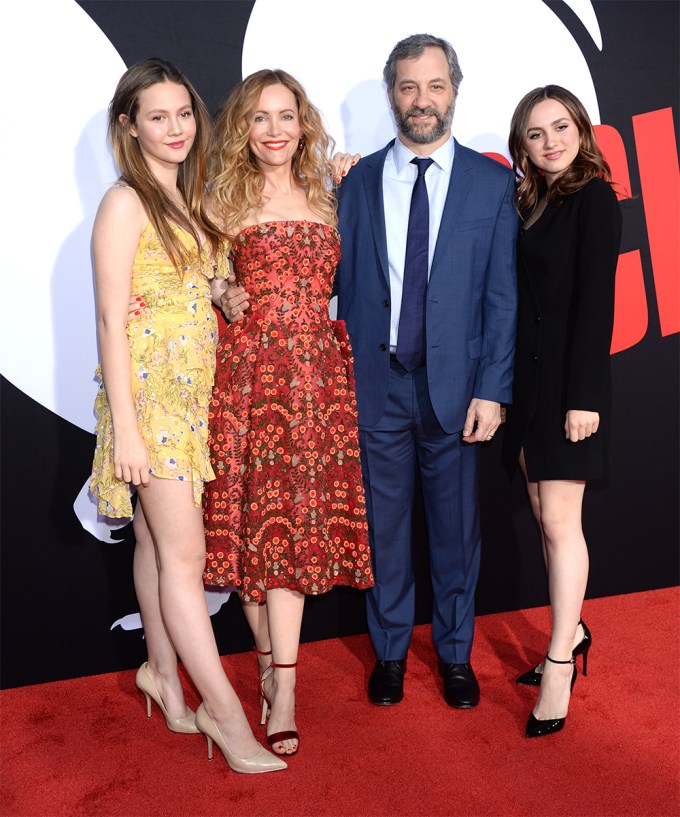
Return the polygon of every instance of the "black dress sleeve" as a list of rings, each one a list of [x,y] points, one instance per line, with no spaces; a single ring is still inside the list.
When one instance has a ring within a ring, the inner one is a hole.
[[[602,412],[609,395],[610,365],[609,359],[614,316],[615,275],[621,239],[622,217],[616,196],[609,184],[599,179],[593,179],[577,194],[580,198],[578,215],[577,264],[574,286],[571,343],[568,359],[566,410],[585,410]]]

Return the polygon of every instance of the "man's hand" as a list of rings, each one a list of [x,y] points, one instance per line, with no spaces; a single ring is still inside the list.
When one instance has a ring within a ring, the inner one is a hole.
[[[492,440],[495,433],[501,422],[501,416],[500,403],[477,398],[473,398],[469,405],[463,430],[463,440],[468,443],[473,443]]]
[[[226,278],[228,286],[221,297],[220,306],[227,320],[232,323],[242,318],[245,312],[249,307],[249,296],[245,289],[237,284],[235,275],[231,274]]]

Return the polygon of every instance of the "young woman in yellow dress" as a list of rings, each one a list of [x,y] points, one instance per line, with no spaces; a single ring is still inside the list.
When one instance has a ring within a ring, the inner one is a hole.
[[[206,605],[202,577],[206,557],[201,501],[204,482],[213,479],[207,444],[208,404],[213,383],[217,327],[211,304],[211,280],[223,273],[212,260],[222,257],[222,235],[205,210],[205,156],[210,134],[210,116],[190,83],[170,62],[148,58],[131,67],[121,78],[109,109],[109,138],[121,177],[101,199],[92,238],[97,300],[101,387],[96,400],[97,442],[90,486],[102,514],[114,517],[132,516],[130,489],[136,487],[134,576],[149,658],[137,672],[137,685],[146,696],[149,715],[152,699],[159,707],[171,732],[206,734],[210,758],[214,740],[232,769],[248,774],[285,769],[286,764],[258,744],[222,667]],[[195,715],[186,707],[177,669],[178,654],[203,700]],[[128,321],[128,306],[132,291],[144,307],[135,321]]]

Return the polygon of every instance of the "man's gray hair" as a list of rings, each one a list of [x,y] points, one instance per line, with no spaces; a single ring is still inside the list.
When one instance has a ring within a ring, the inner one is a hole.
[[[427,34],[414,34],[397,43],[390,54],[383,70],[383,78],[389,93],[392,93],[396,79],[396,63],[403,59],[414,59],[420,57],[427,47],[438,47],[444,52],[449,68],[449,76],[456,96],[463,77],[455,50],[446,40]]]

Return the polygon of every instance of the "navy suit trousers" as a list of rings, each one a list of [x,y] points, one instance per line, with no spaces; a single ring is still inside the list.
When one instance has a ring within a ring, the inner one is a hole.
[[[426,367],[422,367],[409,374],[394,358],[390,365],[389,393],[385,412],[376,425],[360,429],[361,452],[375,583],[367,595],[367,612],[370,637],[378,660],[398,660],[406,657],[411,639],[415,608],[415,590],[412,560],[412,524],[416,467],[420,476],[426,521],[434,602],[432,626],[432,637],[439,656],[445,663],[466,663],[470,657],[474,627],[474,595],[479,571],[480,539],[478,496],[478,447],[461,442],[460,433],[445,434],[436,418],[429,398]]]

